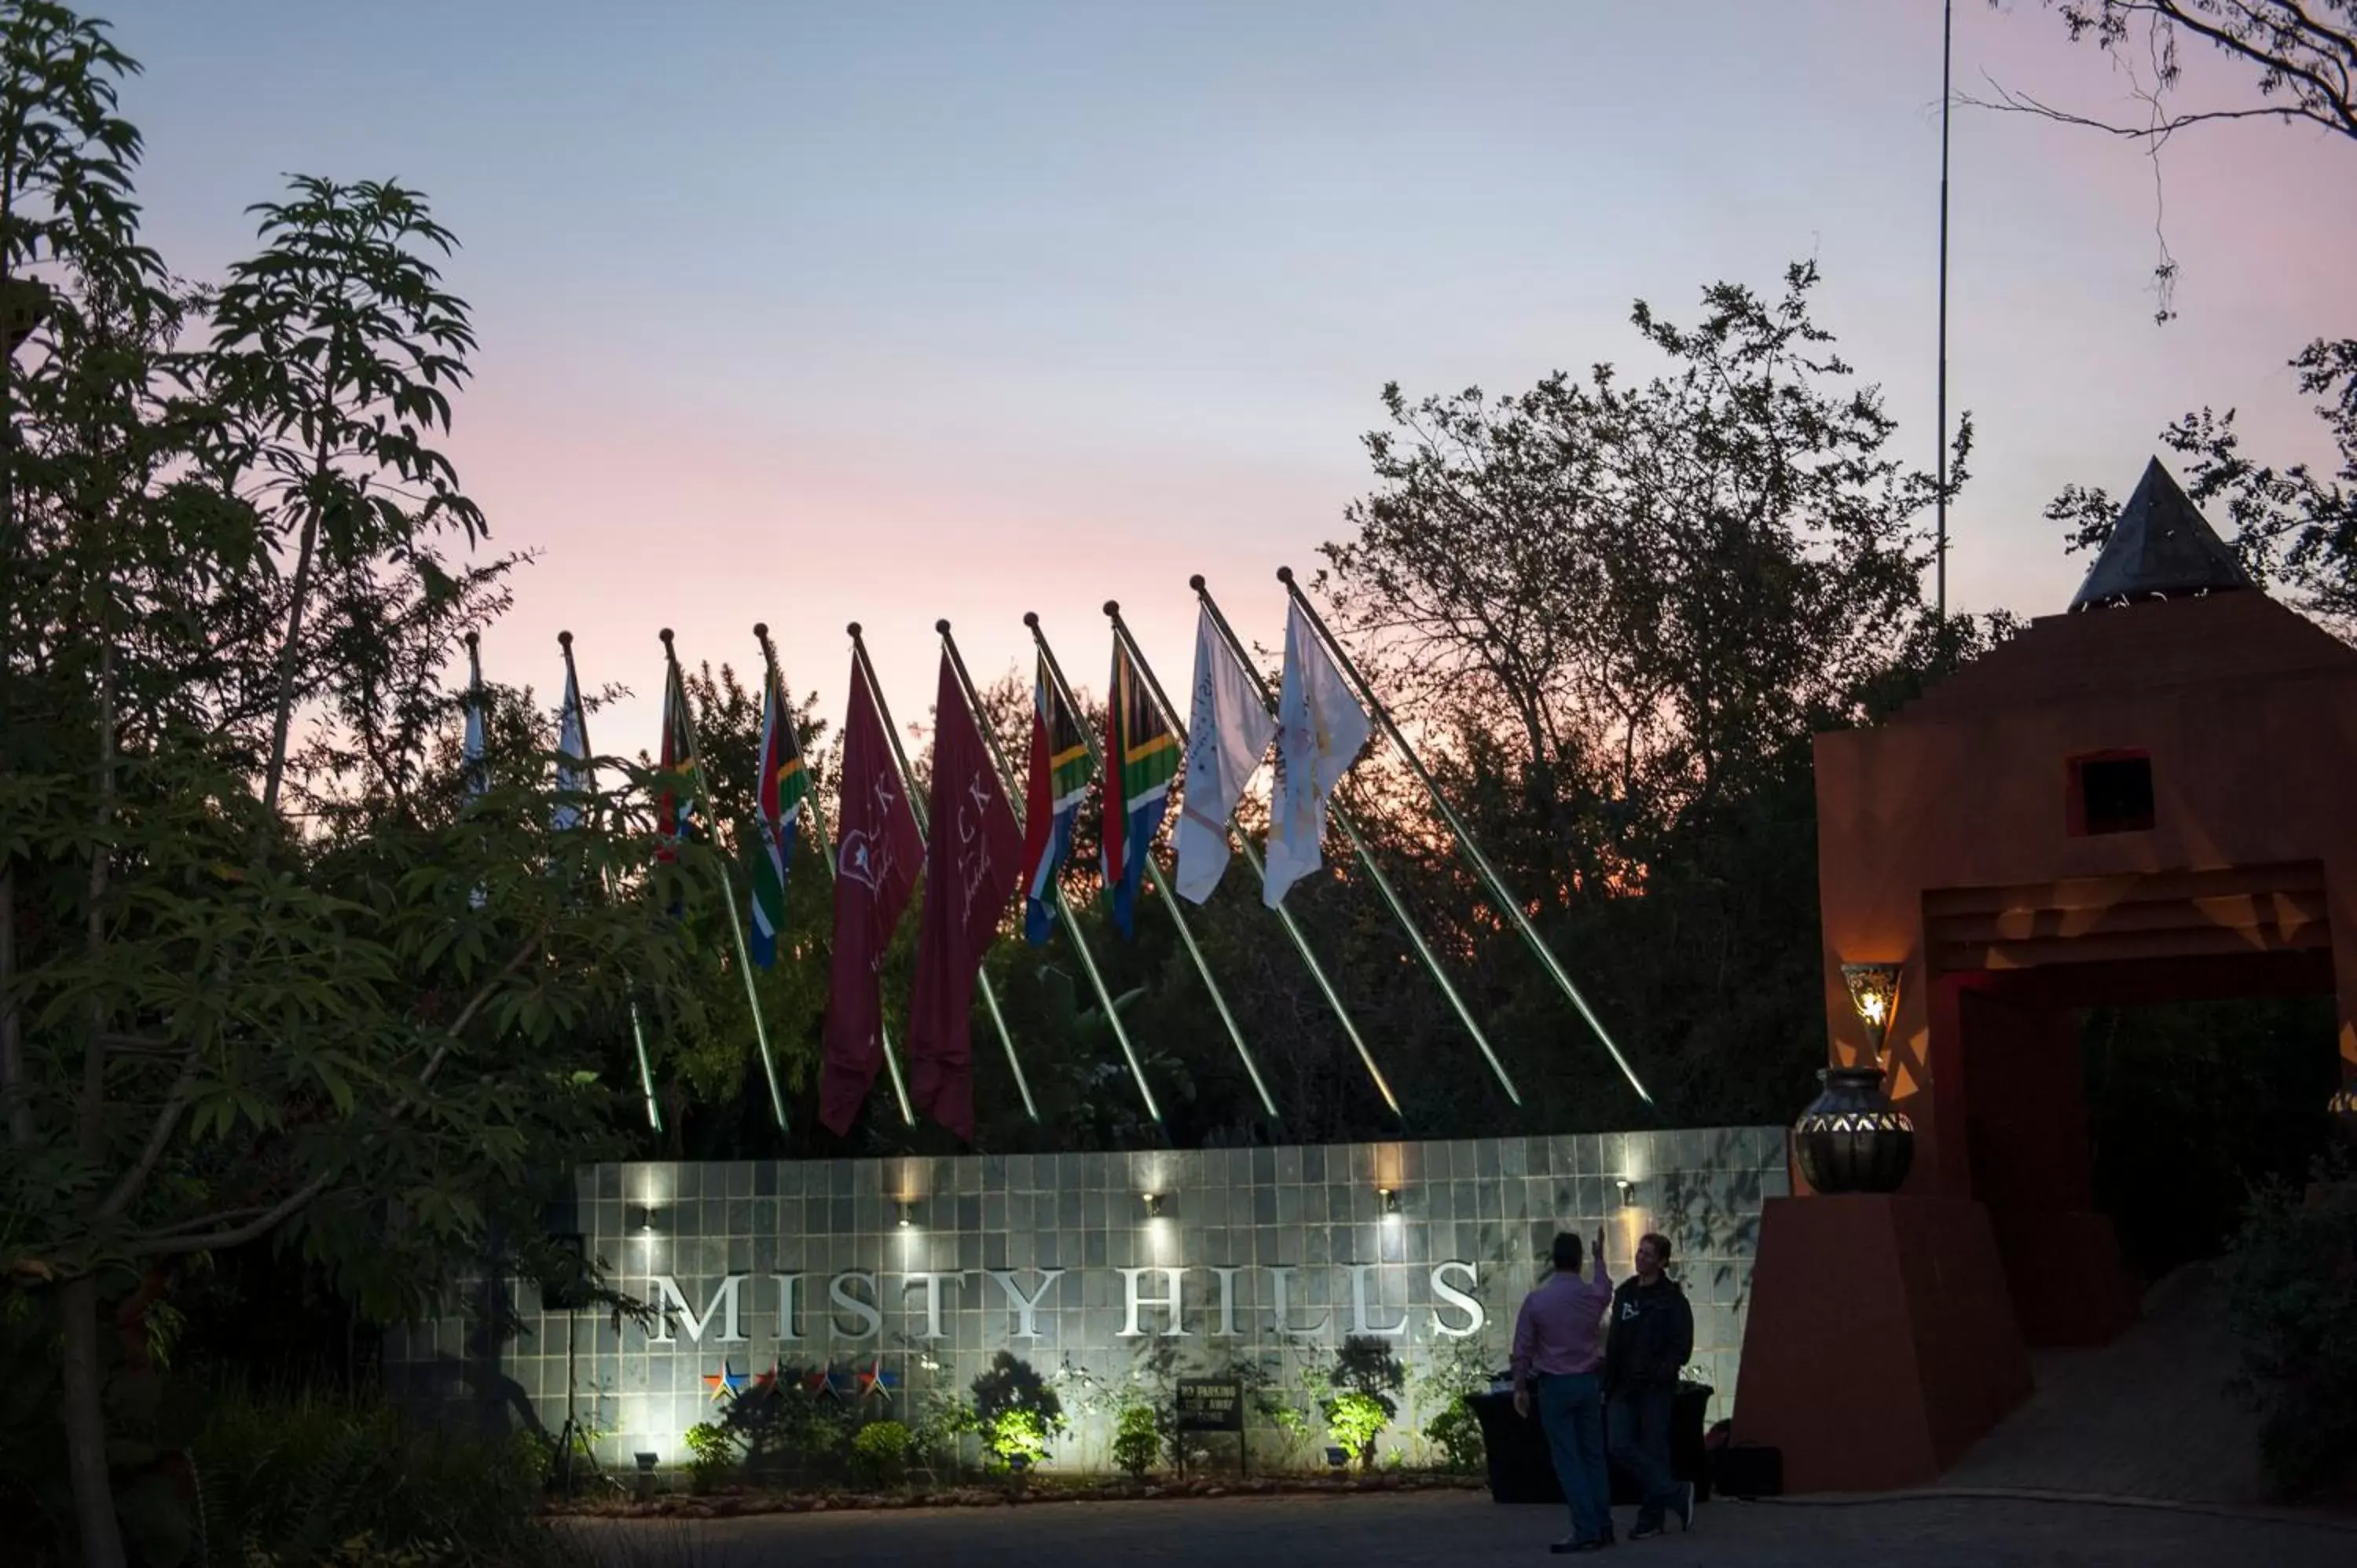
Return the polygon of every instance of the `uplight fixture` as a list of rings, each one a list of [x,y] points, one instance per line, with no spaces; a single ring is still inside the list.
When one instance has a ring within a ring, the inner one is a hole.
[[[1159,1218],[1164,1214],[1165,1195],[1150,1191],[1140,1194],[1146,1213],[1148,1218]]]
[[[1614,1179],[1619,1195],[1620,1206],[1624,1208],[1631,1207],[1634,1204],[1635,1183],[1624,1176]]]
[[[1877,1065],[1883,1062],[1889,1032],[1895,1018],[1901,972],[1900,965],[1889,963],[1846,963],[1842,965],[1843,979],[1853,1007],[1866,1026],[1869,1043]]]
[[[652,1236],[656,1231],[656,1208],[651,1205],[638,1205],[632,1208],[632,1228],[641,1236]]]
[[[1401,1213],[1401,1196],[1397,1188],[1386,1187],[1379,1189],[1382,1210],[1385,1215],[1395,1215]]]
[[[915,1205],[913,1201],[905,1199],[896,1202],[897,1222],[899,1227],[902,1229],[912,1228],[915,1218]]]

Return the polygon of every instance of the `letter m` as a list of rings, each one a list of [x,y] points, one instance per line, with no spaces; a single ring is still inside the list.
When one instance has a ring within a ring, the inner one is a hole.
[[[676,1313],[690,1340],[700,1344],[716,1314],[720,1316],[721,1329],[716,1343],[738,1343],[747,1339],[740,1330],[739,1289],[744,1276],[726,1276],[700,1315],[694,1310],[672,1276],[651,1276],[656,1293],[657,1330],[651,1337],[652,1342],[673,1343],[673,1316]]]

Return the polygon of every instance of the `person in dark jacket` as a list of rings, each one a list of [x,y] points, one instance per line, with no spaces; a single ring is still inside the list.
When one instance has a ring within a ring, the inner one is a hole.
[[[1684,1529],[1692,1529],[1695,1502],[1694,1486],[1675,1480],[1670,1459],[1670,1430],[1675,1390],[1693,1347],[1693,1314],[1681,1288],[1664,1271],[1672,1251],[1667,1239],[1650,1232],[1641,1239],[1635,1256],[1637,1273],[1617,1289],[1609,1311],[1603,1380],[1607,1402],[1608,1444],[1611,1459],[1637,1482],[1642,1495],[1631,1541],[1660,1533],[1667,1515],[1675,1512]]]

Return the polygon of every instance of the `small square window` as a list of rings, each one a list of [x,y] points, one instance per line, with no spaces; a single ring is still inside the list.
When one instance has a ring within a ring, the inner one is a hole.
[[[2140,752],[2104,752],[2071,759],[2068,831],[2075,836],[2150,831],[2154,825],[2155,799],[2149,757]]]

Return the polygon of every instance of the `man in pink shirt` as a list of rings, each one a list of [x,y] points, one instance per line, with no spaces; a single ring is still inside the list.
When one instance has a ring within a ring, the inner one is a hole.
[[[1603,1232],[1596,1237],[1592,1278],[1581,1279],[1582,1242],[1575,1234],[1558,1233],[1552,1246],[1554,1274],[1525,1298],[1516,1322],[1512,1358],[1516,1413],[1528,1420],[1534,1403],[1547,1437],[1552,1461],[1571,1512],[1572,1535],[1550,1546],[1556,1554],[1599,1550],[1613,1543],[1602,1401],[1598,1373],[1604,1357],[1600,1324],[1613,1294],[1603,1259]]]

